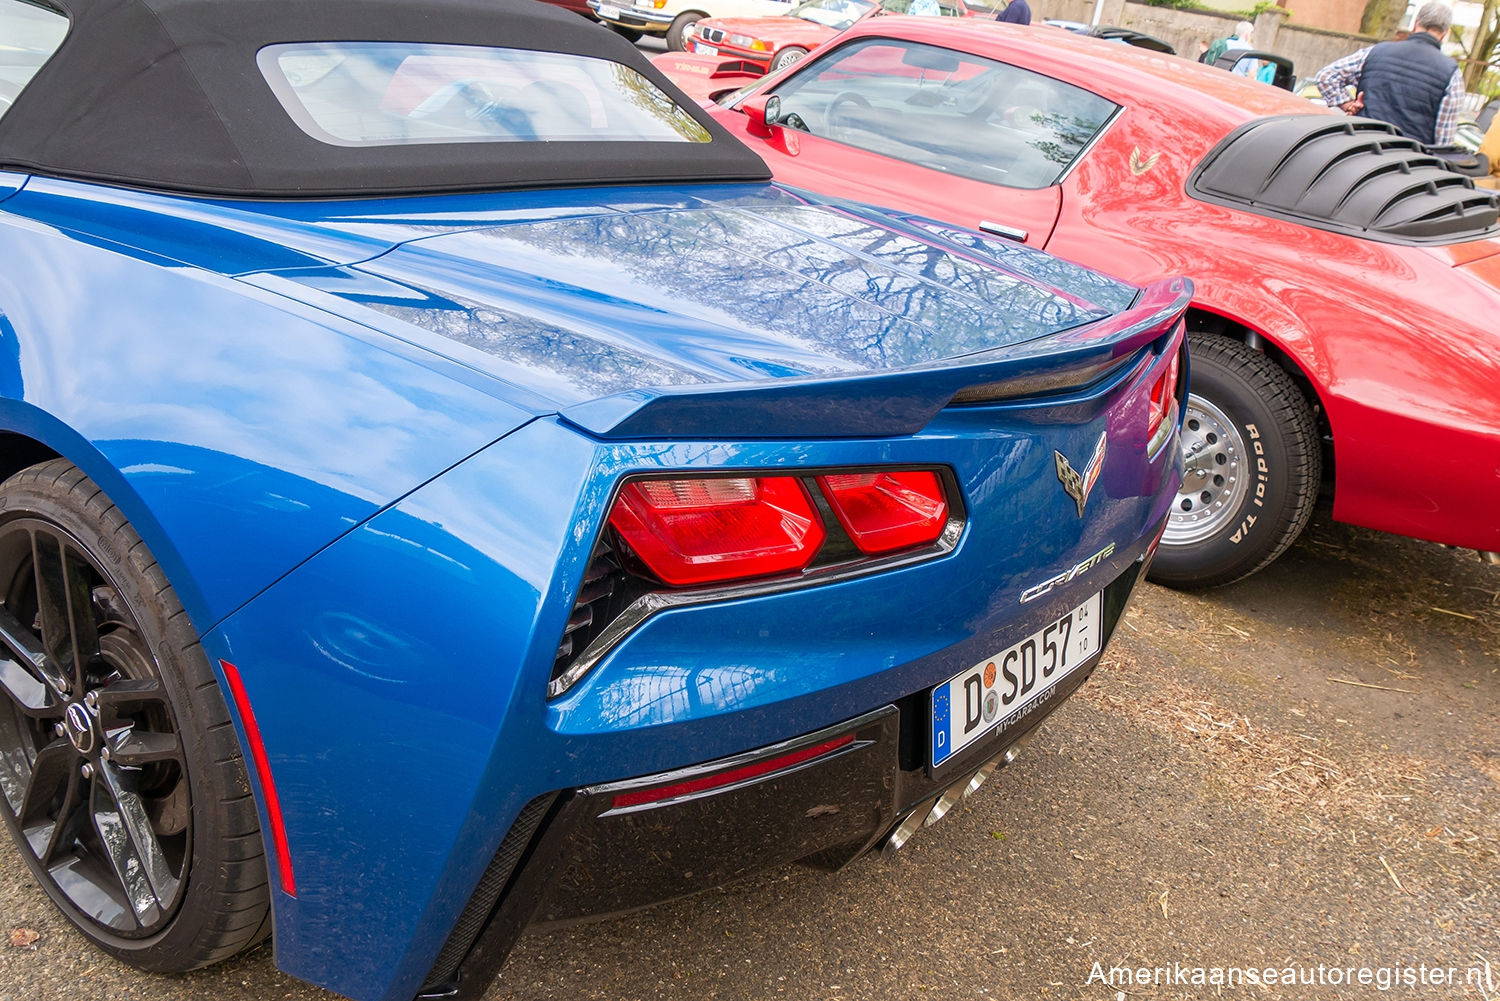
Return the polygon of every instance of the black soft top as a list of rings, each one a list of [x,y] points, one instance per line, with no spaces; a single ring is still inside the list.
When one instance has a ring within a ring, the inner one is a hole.
[[[529,0],[45,0],[70,18],[69,36],[0,119],[0,168],[175,191],[236,196],[353,196],[600,183],[768,179],[766,164],[673,86],[638,50],[615,34],[570,12]],[[388,42],[476,45],[581,54],[629,66],[669,95],[712,136],[709,142],[589,141],[551,142],[463,142],[351,147],[320,142],[293,123],[257,66],[258,50],[281,42]]]

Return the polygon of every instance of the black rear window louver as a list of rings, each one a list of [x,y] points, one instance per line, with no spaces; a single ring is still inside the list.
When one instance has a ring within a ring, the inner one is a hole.
[[[1233,131],[1206,156],[1188,180],[1189,193],[1202,200],[1318,228],[1396,244],[1444,244],[1500,235],[1500,194],[1476,189],[1470,181],[1389,125],[1371,120],[1310,114],[1259,119]]]

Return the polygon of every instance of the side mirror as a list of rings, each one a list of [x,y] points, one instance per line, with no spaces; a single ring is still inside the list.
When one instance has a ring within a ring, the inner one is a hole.
[[[739,107],[750,119],[750,132],[763,137],[768,137],[774,134],[781,118],[781,100],[776,94],[756,95],[745,100]]]

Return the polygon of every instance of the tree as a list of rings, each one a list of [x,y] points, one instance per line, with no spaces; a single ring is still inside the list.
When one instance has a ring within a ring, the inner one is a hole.
[[[1365,35],[1383,39],[1389,39],[1398,27],[1407,9],[1407,0],[1366,0],[1359,31]]]
[[[1463,65],[1465,88],[1471,92],[1477,91],[1496,54],[1497,44],[1500,40],[1500,0],[1486,0],[1478,27],[1472,33],[1460,28],[1454,28],[1454,37],[1464,52],[1465,60]]]

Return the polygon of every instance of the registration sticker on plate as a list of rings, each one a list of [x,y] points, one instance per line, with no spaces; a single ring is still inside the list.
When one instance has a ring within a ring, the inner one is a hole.
[[[980,737],[1001,732],[1048,702],[1058,683],[1101,648],[1101,597],[1098,593],[1039,631],[932,689],[932,762],[935,767]]]
[[[619,7],[612,5],[601,3],[597,9],[598,16],[602,19],[614,20],[620,18],[621,12]]]

